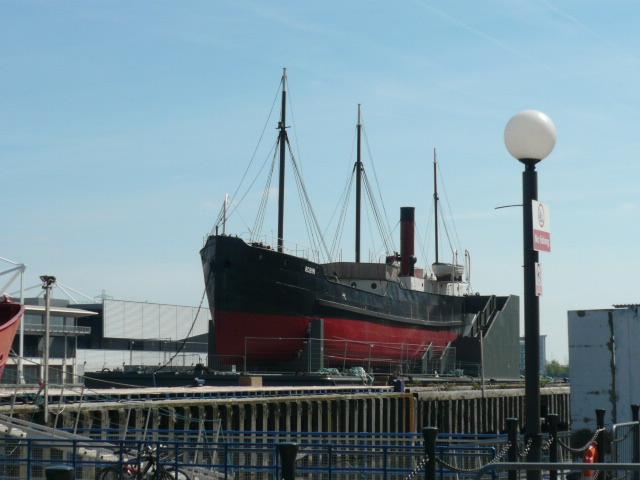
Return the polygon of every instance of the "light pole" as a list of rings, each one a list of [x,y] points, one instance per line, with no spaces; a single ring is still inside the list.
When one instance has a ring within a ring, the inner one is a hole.
[[[556,127],[550,118],[542,112],[528,109],[517,114],[510,119],[505,128],[504,137],[506,146],[510,154],[525,165],[523,176],[523,243],[524,265],[524,313],[525,335],[525,366],[526,436],[531,445],[527,461],[539,463],[541,446],[540,421],[540,389],[539,378],[540,366],[539,353],[540,349],[539,340],[539,299],[536,293],[536,264],[538,260],[538,252],[534,250],[532,201],[537,199],[537,179],[536,164],[549,155],[556,144]],[[541,471],[527,471],[527,480],[540,480]]]
[[[48,410],[49,370],[49,363],[50,319],[50,297],[52,288],[56,281],[54,276],[44,275],[40,277],[42,283],[42,287],[44,291],[45,300],[44,337],[43,360],[44,367],[43,378],[44,395],[43,416],[43,423],[46,427],[48,423]]]

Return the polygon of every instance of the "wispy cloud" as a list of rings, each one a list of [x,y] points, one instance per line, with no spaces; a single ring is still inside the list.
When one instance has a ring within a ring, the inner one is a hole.
[[[600,42],[608,46],[612,49],[626,56],[635,62],[639,62],[640,58],[634,54],[627,51],[624,47],[611,41],[609,37],[602,35],[575,16],[558,7],[557,5],[553,4],[547,0],[540,0],[543,5],[551,12],[558,17],[578,27],[589,34]]]
[[[527,58],[539,66],[550,71],[553,69],[538,59],[533,58],[528,55],[486,32],[479,29],[444,11],[432,5],[428,2],[424,0],[417,0],[417,4],[435,13],[452,24],[484,40],[505,51],[510,53],[519,58]]]

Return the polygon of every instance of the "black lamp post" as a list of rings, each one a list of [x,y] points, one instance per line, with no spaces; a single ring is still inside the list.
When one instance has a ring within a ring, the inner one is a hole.
[[[523,245],[524,267],[524,313],[525,335],[525,371],[526,431],[527,443],[531,442],[527,462],[539,462],[541,455],[540,408],[540,385],[539,381],[540,365],[540,357],[539,298],[536,293],[536,264],[538,260],[538,252],[534,250],[532,201],[537,199],[537,179],[536,164],[550,154],[556,144],[556,129],[551,119],[543,113],[535,110],[528,110],[519,113],[510,119],[504,133],[506,147],[510,154],[525,165],[523,176]],[[540,480],[541,471],[527,471],[527,480]]]

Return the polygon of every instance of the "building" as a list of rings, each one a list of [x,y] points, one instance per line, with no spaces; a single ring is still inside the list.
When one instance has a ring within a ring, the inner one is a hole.
[[[82,383],[82,376],[85,372],[120,369],[130,365],[180,365],[188,366],[207,362],[207,337],[210,314],[206,308],[106,299],[99,303],[75,304],[63,299],[51,299],[49,384]],[[23,373],[25,383],[36,384],[43,378],[42,359],[44,340],[44,302],[42,298],[25,299]],[[5,369],[2,384],[19,383],[19,359],[12,357]],[[17,334],[12,348],[17,354],[20,350],[20,336]]]
[[[78,318],[88,318],[97,315],[93,312],[69,306],[68,301],[52,299],[51,303],[50,314],[49,376],[51,384],[72,383],[80,383],[76,354],[78,339],[91,333],[91,328],[87,326],[78,326]],[[42,366],[42,356],[44,348],[45,314],[44,300],[40,298],[27,298],[25,302],[25,312],[21,329],[24,335],[23,348],[23,362],[15,357],[10,357],[3,376],[1,383],[6,384],[13,384],[20,383],[20,367],[22,367],[24,383],[36,384],[44,377]],[[12,348],[17,355],[20,351],[20,334],[17,332]]]
[[[539,343],[540,347],[539,353],[540,375],[546,375],[546,335],[540,335]],[[520,369],[521,375],[524,375],[525,369],[525,341],[524,337],[520,337]]]
[[[79,325],[91,326],[92,330],[91,334],[79,340],[77,353],[79,363],[83,364],[85,371],[111,370],[129,365],[191,365],[198,363],[206,363],[208,326],[210,315],[208,309],[174,305],[106,299],[101,303],[78,305],[78,307],[97,313],[95,318],[80,320]]]
[[[630,405],[640,403],[640,385],[635,379],[635,373],[640,369],[640,351],[637,347],[637,340],[640,336],[640,324],[639,305],[623,305],[618,308],[568,311],[569,369],[571,388],[571,405],[572,429],[576,431],[584,429],[593,430],[596,424],[595,409],[606,409],[606,424],[632,421]]]

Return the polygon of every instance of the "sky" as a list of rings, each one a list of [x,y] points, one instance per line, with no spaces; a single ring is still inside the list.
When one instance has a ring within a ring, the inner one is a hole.
[[[540,255],[544,273],[544,292],[541,298],[541,332],[547,335],[547,358],[567,362],[567,311],[639,302],[635,274],[640,266],[636,240],[640,235],[639,147],[640,101],[640,37],[636,31],[640,5],[634,1],[530,0],[364,2],[228,1],[173,2],[0,0],[0,157],[1,201],[0,256],[27,264],[26,285],[35,285],[40,274],[55,274],[62,284],[93,297],[103,291],[116,298],[198,306],[204,285],[198,252],[216,219],[226,193],[233,194],[249,164],[226,231],[246,237],[255,220],[271,159],[269,151],[275,141],[277,107],[269,118],[283,67],[287,67],[290,96],[289,133],[315,213],[330,245],[337,221],[330,222],[353,166],[357,103],[362,105],[367,144],[364,161],[372,186],[378,184],[397,246],[399,207],[416,206],[419,266],[433,261],[432,194],[431,154],[436,147],[444,182],[449,229],[460,252],[468,248],[472,258],[471,281],[474,292],[522,295],[522,224],[520,208],[494,209],[499,205],[521,203],[521,165],[506,152],[503,140],[504,125],[514,113],[531,108],[546,112],[557,125],[558,142],[550,156],[539,164],[539,198],[551,208],[552,252]],[[290,167],[287,173],[285,243],[291,248],[309,244]],[[260,237],[272,242],[277,226],[274,176]],[[353,195],[339,246],[341,259],[353,259]],[[380,258],[382,246],[368,219],[363,234],[363,257]],[[443,236],[441,257],[453,257]]]

